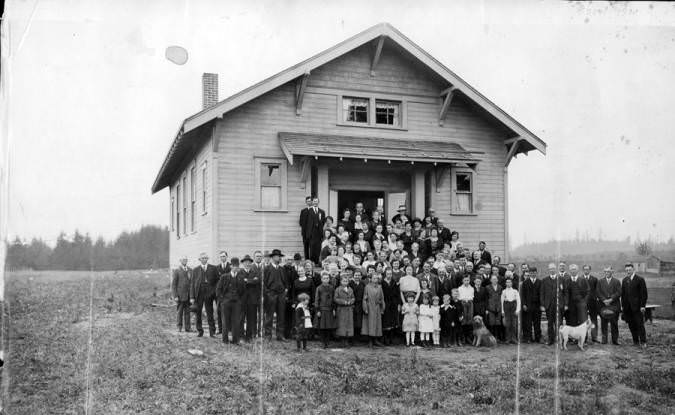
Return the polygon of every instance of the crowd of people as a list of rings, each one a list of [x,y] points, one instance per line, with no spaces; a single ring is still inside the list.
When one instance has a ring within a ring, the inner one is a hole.
[[[540,277],[537,268],[524,263],[517,269],[514,263],[502,265],[500,257],[490,253],[482,240],[473,252],[463,246],[458,232],[447,228],[431,208],[423,219],[409,217],[403,204],[389,223],[379,206],[368,211],[361,202],[345,210],[337,221],[319,208],[319,198],[308,197],[299,219],[305,252],[286,257],[279,249],[230,258],[226,251],[221,251],[218,265],[209,264],[208,254],[199,254],[199,265],[189,269],[185,255],[173,272],[172,293],[177,305],[177,326],[179,331],[191,331],[191,313],[195,314],[197,336],[203,336],[202,316],[205,309],[210,337],[222,335],[222,342],[236,344],[252,341],[259,336],[285,341],[295,337],[298,350],[307,350],[307,340],[319,339],[324,349],[337,340],[344,347],[366,341],[370,347],[404,343],[409,346],[439,347],[460,346],[473,342],[472,324],[475,316],[480,316],[487,328],[500,343],[542,342],[541,315],[545,314],[547,323],[546,343],[555,344],[560,325],[577,326],[591,320],[591,341],[598,341],[597,323],[600,318],[601,343],[618,344],[618,317],[627,322],[635,345],[646,346],[644,319],[647,291],[644,279],[636,274],[632,263],[626,263],[622,282],[615,278],[612,267],[605,268],[602,278],[593,276],[589,265],[549,263],[547,275]]]

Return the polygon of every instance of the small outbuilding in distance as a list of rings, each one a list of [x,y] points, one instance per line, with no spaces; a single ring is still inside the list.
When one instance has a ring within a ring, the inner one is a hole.
[[[317,195],[326,214],[338,219],[342,210],[360,200],[372,208],[381,204],[389,220],[401,203],[406,205],[411,216],[423,217],[431,206],[450,229],[459,231],[465,246],[474,247],[483,239],[493,253],[507,257],[508,225],[508,165],[517,154],[547,150],[543,141],[392,26],[383,22],[244,90],[218,102],[216,74],[203,74],[203,110],[183,120],[152,186],[153,194],[169,186],[171,243],[170,260],[174,264],[183,253],[193,258],[202,250],[214,256],[220,248],[237,255],[278,248],[287,253],[304,252],[298,219],[307,195]]]

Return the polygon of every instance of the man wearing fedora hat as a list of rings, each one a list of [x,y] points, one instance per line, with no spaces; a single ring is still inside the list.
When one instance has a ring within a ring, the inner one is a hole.
[[[199,255],[200,264],[192,269],[192,278],[190,300],[195,305],[194,310],[196,314],[196,326],[199,338],[203,336],[202,317],[202,309],[205,307],[209,329],[209,336],[215,337],[215,328],[214,309],[213,305],[216,300],[216,287],[218,283],[218,276],[217,267],[208,263],[209,256],[204,252]]]
[[[611,327],[612,344],[618,345],[618,318],[621,307],[620,303],[621,291],[621,284],[618,279],[613,278],[613,270],[611,266],[604,268],[604,277],[599,280],[597,286],[597,296],[600,307],[602,344],[606,344],[608,339],[608,322]]]
[[[219,308],[224,326],[222,330],[222,341],[228,344],[228,332],[232,333],[232,343],[238,345],[240,340],[241,316],[241,300],[245,291],[245,284],[239,272],[239,258],[233,257],[230,261],[230,271],[226,273],[221,274],[216,290],[219,301]]]
[[[276,336],[278,341],[287,341],[284,337],[285,319],[285,314],[288,292],[287,278],[285,274],[286,271],[281,264],[281,258],[283,255],[279,249],[273,249],[269,256],[272,262],[263,269],[263,277],[265,320],[264,328],[266,337],[271,338],[274,319],[276,313]]]
[[[242,304],[241,332],[244,333],[244,337],[246,341],[251,341],[259,329],[260,321],[260,308],[262,291],[261,290],[261,275],[257,268],[252,266],[253,260],[250,255],[246,254],[241,260],[242,267],[239,271],[239,277],[244,281],[245,287]],[[245,332],[244,329],[244,321],[245,323]]]
[[[397,210],[398,213],[392,218],[392,223],[396,223],[399,219],[401,222],[404,226],[407,222],[412,222],[410,217],[406,212],[407,210],[405,204],[400,204]]]
[[[626,275],[622,281],[621,302],[623,310],[623,319],[628,323],[634,345],[646,347],[646,335],[644,323],[644,317],[646,304],[648,296],[645,280],[635,273],[634,265],[629,262],[624,265]]]

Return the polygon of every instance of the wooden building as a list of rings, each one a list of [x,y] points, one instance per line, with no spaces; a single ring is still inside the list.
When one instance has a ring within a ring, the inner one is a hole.
[[[460,231],[460,240],[473,249],[483,239],[494,254],[507,255],[508,228],[507,185],[509,164],[515,155],[535,150],[545,153],[544,142],[389,24],[382,23],[219,102],[217,98],[217,76],[204,73],[204,110],[183,120],[152,186],[152,193],[170,187],[171,260],[174,264],[181,253],[193,258],[202,250],[213,256],[222,248],[236,255],[277,248],[288,254],[303,251],[297,218],[308,194],[319,195],[322,209],[335,218],[344,207],[352,207],[358,199],[373,207],[380,203],[390,219],[401,202],[407,204],[410,215],[422,217],[431,206],[451,229]]]
[[[675,255],[664,253],[660,253],[657,255],[651,255],[647,258],[646,265],[646,271],[652,273],[657,274],[660,276],[675,275]]]

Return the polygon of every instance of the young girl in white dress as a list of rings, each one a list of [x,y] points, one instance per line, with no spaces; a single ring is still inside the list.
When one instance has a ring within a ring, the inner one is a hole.
[[[433,334],[432,332],[434,346],[440,347],[440,299],[437,295],[432,298],[432,303],[431,308],[432,316]]]
[[[425,347],[429,346],[429,339],[434,330],[433,321],[433,317],[431,307],[429,303],[430,299],[430,295],[422,295],[422,303],[419,308],[419,315],[418,320],[421,344],[424,348]]]
[[[404,316],[402,324],[402,329],[406,336],[406,346],[414,346],[415,334],[418,329],[418,320],[419,306],[415,302],[415,294],[409,292],[406,297],[406,301],[401,308],[401,312]]]

